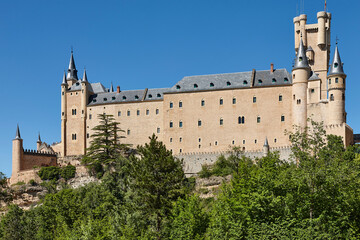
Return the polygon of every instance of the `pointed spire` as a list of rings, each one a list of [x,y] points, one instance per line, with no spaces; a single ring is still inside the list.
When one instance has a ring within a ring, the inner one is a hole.
[[[303,44],[302,38],[301,38],[298,50],[297,56],[296,56],[294,65],[293,70],[295,69],[304,68],[309,68],[307,57],[306,58],[306,53],[305,48]]]
[[[267,136],[264,143],[264,146],[268,147],[269,146]]]
[[[21,139],[19,127],[19,125],[17,125],[16,135],[15,139]]]
[[[43,142],[41,140],[40,133],[39,131],[38,136],[38,141],[36,142]]]
[[[75,63],[73,55],[73,51],[71,49],[71,56],[70,60],[69,65],[67,76],[67,79],[73,79],[78,80],[77,71],[75,65]]]
[[[330,66],[330,69],[328,73],[328,76],[333,75],[345,75],[345,74],[343,70],[343,63],[341,61],[340,55],[338,50],[338,46],[336,46],[336,47],[332,63]]]
[[[114,92],[113,83],[111,81],[111,85],[110,92]]]
[[[66,73],[64,69],[64,71],[62,83],[62,85],[66,85],[67,83],[66,77]]]
[[[84,82],[88,82],[87,77],[86,70],[84,67],[84,72],[82,81]]]

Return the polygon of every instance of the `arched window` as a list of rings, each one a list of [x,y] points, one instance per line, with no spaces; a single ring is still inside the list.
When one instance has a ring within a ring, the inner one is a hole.
[[[261,84],[264,82],[260,79],[258,79],[258,83]]]
[[[287,83],[288,82],[288,78],[284,78],[284,82]]]
[[[157,128],[157,133],[160,133],[160,127]]]
[[[277,81],[274,77],[272,80],[272,83],[276,83]]]
[[[285,116],[283,114],[281,117],[281,122],[284,122],[285,120]]]
[[[196,84],[194,84],[194,88],[198,88],[198,85]]]
[[[140,110],[137,110],[137,115],[140,115]]]
[[[281,102],[283,98],[281,94],[279,96],[279,101]]]
[[[182,101],[179,101],[179,108],[182,108]]]
[[[227,82],[227,86],[230,86],[231,84],[228,80]]]
[[[130,135],[130,129],[127,130],[127,135]]]
[[[103,98],[104,101],[107,101],[107,98]]]
[[[182,128],[183,126],[183,122],[181,121],[179,121],[179,128]]]
[[[223,119],[221,117],[219,122],[221,126],[222,124],[223,126]]]
[[[260,123],[261,121],[261,119],[259,115],[257,118],[257,123]]]
[[[334,101],[334,95],[332,93],[330,96],[330,101]]]
[[[234,104],[236,104],[236,99],[237,98],[233,97],[232,102]]]
[[[243,82],[243,85],[247,85],[248,83],[245,79]]]
[[[156,115],[160,114],[159,113],[159,109],[156,109]]]
[[[245,117],[243,116],[239,116],[238,119],[238,124],[244,124],[245,122]]]
[[[146,109],[146,115],[149,115],[149,109]]]
[[[202,125],[202,121],[200,120],[198,120],[198,126],[200,127]]]
[[[205,106],[205,100],[201,100],[201,106]]]
[[[160,95],[158,92],[157,97],[161,97],[161,93]]]
[[[338,83],[338,78],[335,78],[335,83]]]
[[[211,82],[210,85],[210,87],[214,87],[214,83]]]
[[[221,105],[223,105],[223,100],[224,99],[220,98],[219,103]]]
[[[173,123],[174,122],[170,121],[169,126],[171,128],[173,128]]]
[[[255,95],[253,98],[253,103],[256,103],[256,99],[257,100]]]
[[[181,88],[180,85],[176,85],[176,89],[180,89]]]
[[[123,96],[122,99],[125,100],[126,100],[126,96]]]
[[[149,98],[151,99],[152,98],[152,94],[149,94],[148,97]]]
[[[170,108],[173,108],[173,102],[170,102]]]

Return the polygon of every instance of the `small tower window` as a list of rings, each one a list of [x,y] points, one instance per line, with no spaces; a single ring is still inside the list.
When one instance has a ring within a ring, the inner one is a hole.
[[[260,123],[261,121],[261,119],[259,115],[257,118],[257,123]]]
[[[243,140],[243,144],[245,144],[245,140]]]
[[[263,82],[260,78],[258,81],[259,84],[262,84]]]
[[[173,102],[170,102],[170,108],[173,108]]]
[[[330,101],[334,101],[334,95],[332,93],[330,96]]]
[[[140,98],[139,97],[138,95],[135,95],[135,98],[136,100]]]
[[[253,103],[256,103],[256,97],[254,95],[253,99]]]
[[[182,108],[182,101],[179,101],[179,108]]]
[[[303,58],[301,57],[299,57],[299,62],[302,62]]]
[[[179,149],[179,152],[182,153],[182,149]]]
[[[219,103],[221,105],[223,105],[223,100],[224,99],[220,98]]]
[[[103,98],[104,101],[107,101],[107,98]]]
[[[222,124],[223,126],[223,119],[221,117],[219,122],[221,126]]]
[[[126,100],[126,96],[123,96],[122,99],[125,100]]]
[[[170,138],[169,141],[172,142],[172,138]]]
[[[205,100],[201,100],[201,106],[205,106]]]
[[[334,67],[337,68],[338,67],[338,63],[334,63]]]
[[[113,100],[117,99],[113,96],[112,99]]]
[[[211,82],[210,85],[210,87],[214,87],[214,83]]]
[[[127,130],[127,135],[130,135],[130,129]]]
[[[146,115],[149,115],[149,109],[146,109]]]
[[[170,121],[169,126],[171,128],[173,128],[173,123],[174,122]]]
[[[181,121],[179,121],[179,128],[182,128],[183,126],[183,122]]]
[[[90,137],[88,132],[86,135],[87,139],[88,138]]]
[[[254,143],[257,144],[257,139],[256,140],[255,138]]]
[[[150,100],[152,98],[152,94],[149,94],[148,97]]]
[[[285,120],[285,116],[283,114],[281,117],[281,122],[284,122]]]
[[[156,115],[160,114],[159,113],[159,109],[156,109]]]
[[[301,104],[301,99],[297,99],[297,104]]]
[[[311,93],[314,93],[315,91],[316,90],[312,88],[311,91]]]
[[[288,78],[284,78],[284,82],[287,83],[288,82]]]
[[[279,95],[279,101],[280,103],[283,99],[282,95]]]
[[[198,88],[198,85],[196,84],[194,84],[194,88]]]
[[[243,116],[239,116],[238,119],[238,124],[244,124],[245,122],[245,117]]]
[[[338,83],[338,78],[335,78],[335,83]]]
[[[180,85],[176,85],[176,89],[180,89],[181,88]]]
[[[202,121],[200,120],[198,120],[198,126],[200,127],[202,125]]]
[[[232,102],[234,104],[236,104],[236,99],[237,98],[233,97]]]
[[[227,86],[230,86],[231,84],[228,80],[227,82]]]
[[[198,142],[200,143],[201,142],[201,138],[198,138]]]
[[[160,95],[158,92],[157,97],[161,97],[161,93]]]
[[[140,110],[137,110],[137,115],[140,115]]]
[[[89,118],[91,121],[92,118],[92,114],[89,114]]]
[[[179,140],[179,142],[182,142],[182,137],[180,137]]]
[[[76,136],[77,138],[76,134],[72,134],[72,140],[76,140]]]
[[[130,110],[127,111],[127,116],[130,116]]]
[[[247,85],[248,83],[245,79],[243,82],[243,85]]]
[[[331,79],[329,79],[329,84],[331,84]]]
[[[72,115],[76,115],[76,109],[72,109]]]
[[[274,77],[272,80],[272,83],[276,83],[277,81]]]
[[[160,128],[158,126],[157,130],[157,133],[160,133]]]
[[[215,141],[215,145],[218,145],[218,143],[219,142]]]

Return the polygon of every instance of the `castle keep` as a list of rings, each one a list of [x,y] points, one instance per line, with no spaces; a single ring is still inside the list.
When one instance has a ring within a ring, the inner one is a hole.
[[[225,153],[233,146],[239,146],[249,156],[255,157],[265,155],[269,150],[279,150],[284,158],[289,157],[289,137],[284,135],[284,130],[291,130],[293,125],[307,127],[307,117],[317,121],[323,121],[327,133],[341,136],[346,146],[354,143],[353,131],[346,123],[345,98],[346,77],[337,45],[330,63],[330,39],[331,13],[320,11],[317,15],[318,23],[307,24],[307,15],[301,15],[294,18],[294,31],[296,56],[291,74],[285,69],[276,69],[272,63],[269,70],[255,70],[244,72],[194,76],[185,77],[170,88],[130,90],[121,90],[119,86],[106,88],[100,83],[90,83],[84,69],[82,80],[79,78],[72,51],[68,70],[64,74],[61,86],[61,142],[45,148],[52,153],[32,152],[37,161],[29,160],[28,155],[22,148],[22,140],[19,134],[13,141],[13,171],[12,182],[20,181],[20,172],[30,169],[35,165],[53,165],[56,158],[83,155],[91,141],[92,129],[99,123],[96,115],[105,113],[113,115],[126,136],[122,141],[136,146],[148,142],[148,137],[155,133],[176,156],[185,159],[185,173],[196,173],[203,163],[210,163],[221,153]]]

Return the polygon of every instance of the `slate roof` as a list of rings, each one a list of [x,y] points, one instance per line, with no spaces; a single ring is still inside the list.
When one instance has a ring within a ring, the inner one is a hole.
[[[240,72],[236,73],[232,73],[216,74],[209,75],[189,76],[185,77],[177,83],[170,89],[169,93],[180,92],[202,91],[211,90],[243,88],[251,87],[252,76],[252,72]],[[267,86],[286,85],[291,85],[292,81],[291,76],[286,69],[275,69],[273,73],[269,70],[259,71],[255,71],[253,87],[257,87]]]
[[[159,89],[155,89],[133,90],[129,90],[121,91],[120,93],[114,92],[105,92],[94,94],[90,96],[88,105],[91,106],[101,104],[115,103],[130,102],[140,102],[143,100],[163,100],[163,94],[169,90],[169,88],[157,88]],[[144,96],[145,92],[146,94],[145,99]]]
[[[312,71],[312,76],[307,80],[311,81],[316,80],[321,80],[317,73],[313,72]]]
[[[332,63],[330,66],[330,69],[328,73],[328,76],[333,75],[345,75],[345,74],[343,70],[343,63],[341,61],[340,55],[338,50],[338,46],[336,46],[336,47]]]
[[[108,89],[104,87],[101,83],[91,83],[89,86],[91,92],[95,93],[99,93],[108,92]],[[81,90],[81,80],[79,80],[73,84],[69,89],[69,91],[74,91]]]

